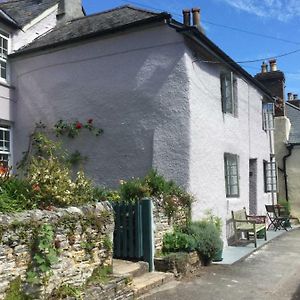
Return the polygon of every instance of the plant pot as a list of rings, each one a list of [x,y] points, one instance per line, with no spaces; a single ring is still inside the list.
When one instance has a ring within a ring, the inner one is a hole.
[[[207,256],[201,256],[201,265],[204,266],[209,266],[211,264],[212,260],[212,258]]]
[[[218,251],[216,253],[213,257],[212,261],[215,262],[219,262],[223,260],[223,248]]]

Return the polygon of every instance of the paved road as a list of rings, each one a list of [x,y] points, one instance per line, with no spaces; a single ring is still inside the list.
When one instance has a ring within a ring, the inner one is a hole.
[[[244,260],[237,263],[231,266],[213,265],[205,269],[205,272],[201,274],[197,277],[187,281],[171,283],[146,298],[148,300],[178,300],[255,300],[296,300],[300,299],[300,228],[289,232],[272,241],[260,249]]]

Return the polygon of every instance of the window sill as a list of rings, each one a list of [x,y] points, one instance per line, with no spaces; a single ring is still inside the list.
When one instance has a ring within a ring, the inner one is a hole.
[[[15,89],[15,87],[11,85],[6,81],[0,79],[0,86],[6,87],[10,89]]]

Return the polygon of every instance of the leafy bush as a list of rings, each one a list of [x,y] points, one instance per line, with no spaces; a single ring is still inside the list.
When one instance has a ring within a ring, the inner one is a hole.
[[[138,179],[133,179],[126,182],[122,182],[120,188],[120,195],[123,200],[130,202],[135,202],[140,200],[143,198],[151,196],[149,186],[145,185],[143,180],[136,178]]]
[[[3,181],[0,178],[0,212],[17,212],[28,209],[32,209],[36,207],[34,200],[34,192],[31,185],[28,181],[23,179],[19,179],[15,177],[11,177]]]
[[[163,253],[180,252],[190,252],[194,250],[196,246],[196,242],[193,236],[187,234],[179,231],[175,231],[172,233],[167,233],[164,235],[163,242],[163,247],[162,249]]]
[[[223,245],[220,235],[219,231],[213,223],[203,220],[205,221],[192,222],[187,229],[187,233],[193,236],[196,242],[196,246],[195,248],[199,255],[201,259],[206,260],[211,260],[220,249],[222,249]]]

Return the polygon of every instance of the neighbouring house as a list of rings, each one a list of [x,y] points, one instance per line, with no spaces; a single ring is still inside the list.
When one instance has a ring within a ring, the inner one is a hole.
[[[285,99],[285,77],[283,72],[277,69],[277,64],[275,60],[271,60],[269,71],[267,64],[263,63],[261,72],[254,77],[267,87],[273,96],[277,98],[275,106],[275,144],[275,150],[277,166],[278,186],[278,200],[288,200],[290,204],[292,216],[299,218],[300,216],[300,199],[299,201],[300,187],[299,179],[300,173],[300,101],[297,94],[288,93],[287,102]]]
[[[46,33],[20,47],[12,48],[9,57],[10,77],[5,84],[6,105],[9,114],[1,117],[3,134],[0,149],[8,150],[6,145],[13,144],[13,163],[20,160],[28,145],[28,139],[36,121],[51,125],[60,120],[94,119],[95,124],[104,129],[104,134],[98,139],[91,140],[87,134],[69,142],[69,147],[75,149],[80,146],[83,154],[89,157],[85,167],[96,182],[115,188],[121,179],[144,176],[152,167],[168,178],[172,179],[195,195],[196,200],[192,209],[192,218],[197,219],[202,217],[206,209],[210,209],[224,220],[224,237],[231,237],[230,224],[226,224],[232,210],[239,209],[244,206],[253,213],[264,213],[264,205],[275,201],[276,181],[273,168],[274,164],[272,116],[273,97],[267,88],[244,70],[219,48],[204,34],[200,24],[199,9],[185,10],[183,24],[176,21],[167,13],[156,13],[127,5],[89,16],[83,16],[81,1],[65,1],[61,0],[51,14],[57,14]],[[7,39],[14,39],[18,32],[18,19],[11,27]],[[6,135],[6,130],[10,131],[12,135]],[[50,3],[42,0],[38,3]],[[35,1],[22,0],[26,3]]]

